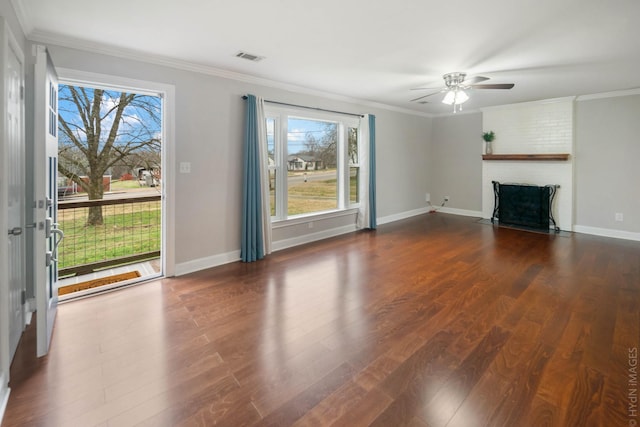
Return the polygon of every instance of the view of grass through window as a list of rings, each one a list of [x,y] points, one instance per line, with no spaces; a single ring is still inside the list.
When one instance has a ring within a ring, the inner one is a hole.
[[[288,206],[287,212],[288,216],[337,209],[337,123],[303,119],[290,118],[288,122],[287,143],[287,164]]]
[[[59,263],[58,268],[62,271],[70,267],[91,264],[97,261],[112,259],[139,254],[155,252],[160,250],[160,233],[161,229],[160,201],[103,206],[104,224],[97,226],[87,227],[86,223],[88,212],[87,208],[62,209],[58,215],[59,227],[65,231],[65,239],[59,250]]]
[[[292,216],[334,210],[339,207],[339,176],[338,172],[339,158],[339,123],[302,118],[289,117],[287,121],[286,142],[286,159],[283,163],[286,168],[277,166],[280,154],[276,143],[277,121],[273,118],[267,118],[267,138],[269,161],[271,213],[275,217],[277,201],[276,193],[280,187],[278,181],[286,175],[286,216]],[[359,166],[358,161],[358,131],[356,127],[348,129],[349,173],[349,203],[358,203]]]

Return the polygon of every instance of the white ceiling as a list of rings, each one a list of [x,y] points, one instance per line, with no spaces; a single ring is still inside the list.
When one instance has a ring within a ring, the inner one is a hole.
[[[420,93],[410,88],[428,85],[441,86],[443,73],[458,71],[489,77],[488,83],[516,83],[512,90],[475,90],[464,107],[469,110],[495,105],[640,88],[640,0],[483,0],[442,1],[424,0],[183,0],[120,0],[98,1],[76,0],[12,0],[29,39],[40,41],[51,41],[70,46],[105,46],[238,73],[345,96],[433,114],[449,113],[452,107],[440,103],[441,95],[430,97],[428,104],[411,103]],[[260,62],[252,62],[234,57],[239,50],[266,57]]]

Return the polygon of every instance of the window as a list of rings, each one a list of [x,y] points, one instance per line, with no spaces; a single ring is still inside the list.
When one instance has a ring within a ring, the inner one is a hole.
[[[270,201],[272,220],[280,220],[355,207],[359,201],[358,192],[358,183],[360,172],[359,152],[358,148],[359,118],[332,114],[327,114],[268,106],[265,110],[266,117]]]
[[[57,87],[54,83],[50,81],[49,84],[49,103],[48,107],[49,117],[49,134],[54,137],[58,136],[57,135],[57,125],[58,127],[57,118],[57,104],[58,100]]]
[[[347,135],[348,141],[349,176],[349,189],[350,203],[355,204],[359,203],[359,189],[360,167],[360,162],[358,146],[358,128],[349,127]]]

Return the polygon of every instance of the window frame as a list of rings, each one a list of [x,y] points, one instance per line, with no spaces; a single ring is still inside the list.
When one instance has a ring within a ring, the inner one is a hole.
[[[361,150],[362,146],[361,137],[362,136],[360,126],[355,127],[356,132],[357,144],[356,143],[357,158],[355,162],[352,162],[351,156],[349,154],[349,130],[352,126],[346,128],[346,145],[345,143],[347,161],[346,170],[347,185],[350,191],[350,184],[351,168],[357,169],[356,195],[356,201],[352,203],[350,198],[351,194],[346,195],[348,199],[347,201],[350,207],[360,207],[360,192],[361,162]]]
[[[273,226],[307,222],[311,219],[317,219],[321,217],[334,217],[350,213],[360,208],[360,203],[350,203],[350,187],[349,175],[351,166],[357,166],[361,172],[361,118],[343,114],[312,110],[303,108],[279,106],[265,104],[265,121],[274,120],[274,166],[268,166],[268,171],[275,170],[275,215],[270,216]],[[336,179],[337,186],[336,207],[337,208],[294,215],[288,215],[288,175],[287,160],[289,155],[288,150],[288,118],[337,123],[338,129]],[[357,128],[358,148],[358,159],[357,163],[351,163],[348,151],[348,128]]]

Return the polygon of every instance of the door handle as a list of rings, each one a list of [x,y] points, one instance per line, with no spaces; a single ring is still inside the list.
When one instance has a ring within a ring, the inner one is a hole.
[[[17,236],[22,234],[23,230],[21,227],[15,227],[7,231],[9,235]]]
[[[57,252],[59,244],[61,243],[64,238],[64,234],[62,230],[57,228],[52,228],[51,232],[54,236],[54,247],[52,253],[52,260],[56,262],[58,261],[57,256]],[[58,224],[53,224],[57,227]]]

